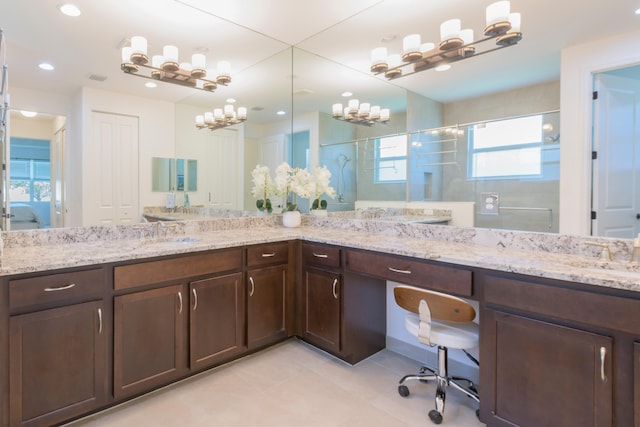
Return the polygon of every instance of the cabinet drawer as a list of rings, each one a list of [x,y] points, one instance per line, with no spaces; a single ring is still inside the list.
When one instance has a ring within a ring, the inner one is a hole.
[[[596,293],[562,287],[560,282],[557,286],[497,276],[489,274],[484,277],[482,284],[486,304],[497,305],[566,320],[600,327],[604,327],[635,334],[640,334],[640,300]]]
[[[118,290],[151,284],[180,280],[191,277],[233,270],[238,270],[242,268],[242,248],[233,248],[235,249],[223,250],[214,252],[140,263],[114,267],[114,289]]]
[[[347,268],[352,271],[374,276],[389,280],[418,286],[437,291],[465,296],[472,296],[472,271],[442,266],[397,256],[355,251],[348,251],[346,259]]]
[[[338,268],[341,266],[341,249],[324,245],[308,243],[302,243],[302,259],[304,264],[311,264],[329,267]]]
[[[247,266],[251,267],[269,264],[280,263],[287,263],[289,255],[289,246],[288,242],[279,242],[281,243],[264,244],[247,247]]]
[[[9,282],[9,305],[11,310],[33,306],[39,306],[58,302],[77,301],[81,299],[102,298],[105,287],[105,277],[102,269],[92,269],[90,270],[78,271],[11,280]]]

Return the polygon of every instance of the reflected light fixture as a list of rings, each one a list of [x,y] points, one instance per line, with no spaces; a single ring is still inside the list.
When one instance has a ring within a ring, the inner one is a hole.
[[[517,13],[510,13],[510,1],[498,1],[486,7],[486,25],[483,32],[484,37],[474,41],[474,33],[472,29],[461,29],[461,21],[457,19],[451,19],[442,23],[440,27],[440,42],[437,46],[432,42],[422,43],[420,34],[412,34],[403,38],[403,54],[388,55],[386,47],[377,47],[371,51],[371,64],[370,69],[373,74],[383,74],[387,80],[391,80],[441,66],[515,45],[522,39],[521,26],[521,15]],[[495,46],[486,42],[495,40]],[[478,50],[481,46],[485,50]]]
[[[122,48],[122,55],[121,70],[130,75],[176,84],[210,92],[215,91],[218,85],[227,85],[231,82],[230,65],[228,61],[218,61],[216,70],[206,69],[206,59],[204,54],[200,53],[193,54],[190,62],[179,62],[178,47],[170,45],[164,46],[162,55],[153,55],[150,64],[147,52],[147,40],[140,36],[133,36],[131,40],[131,45]]]
[[[238,107],[237,112],[234,109],[233,105],[228,104],[221,108],[215,108],[210,112],[205,112],[204,115],[197,115],[195,124],[198,129],[206,129],[215,130],[241,123],[247,119],[247,109],[244,107]]]
[[[340,103],[333,104],[332,109],[332,115],[334,119],[340,120],[366,126],[371,126],[376,123],[387,123],[390,119],[390,110],[387,108],[382,108],[379,106],[371,106],[370,103],[360,103],[358,99],[350,99],[346,107],[345,107]]]

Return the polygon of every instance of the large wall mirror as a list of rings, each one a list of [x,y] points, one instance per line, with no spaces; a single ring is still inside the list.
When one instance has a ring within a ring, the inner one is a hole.
[[[103,181],[90,176],[97,156],[91,149],[93,112],[107,112],[136,118],[138,129],[138,208],[164,205],[164,194],[152,191],[152,158],[180,158],[197,160],[197,189],[190,191],[191,205],[223,208],[252,210],[250,172],[258,162],[274,166],[281,161],[297,162],[300,166],[327,165],[339,197],[330,201],[330,210],[354,210],[358,201],[411,203],[446,202],[471,205],[471,225],[558,232],[558,174],[549,168],[559,167],[560,47],[550,49],[548,18],[535,11],[541,8],[513,2],[513,8],[523,13],[525,37],[520,46],[459,63],[448,74],[429,71],[422,76],[389,82],[368,72],[370,49],[380,44],[379,32],[390,36],[383,42],[398,49],[407,30],[429,32],[453,12],[443,9],[428,13],[434,25],[424,25],[426,3],[408,1],[400,6],[391,1],[353,3],[336,25],[323,25],[323,16],[306,24],[308,35],[296,39],[285,30],[273,33],[229,9],[212,11],[206,2],[161,0],[152,11],[152,19],[139,21],[129,1],[117,0],[106,6],[88,1],[79,1],[84,17],[100,16],[104,29],[99,40],[86,40],[77,34],[91,34],[91,19],[73,21],[59,15],[52,1],[42,6],[48,12],[40,18],[33,17],[24,2],[10,1],[4,15],[12,18],[2,25],[7,39],[7,60],[15,74],[11,77],[12,107],[66,116],[66,151],[60,163],[66,180],[60,184],[67,214],[61,221],[50,220],[49,226],[92,224],[95,188]],[[226,59],[232,63],[232,83],[211,94],[165,84],[151,90],[143,87],[144,81],[119,72],[119,48],[138,33],[150,39],[150,49],[159,50],[163,44],[174,43],[185,53],[197,48],[213,60]],[[543,174],[510,180],[470,175],[468,156],[482,157],[481,149],[470,151],[470,137],[489,122],[538,114],[543,127],[539,135]],[[359,126],[332,118],[332,104],[347,103],[350,97],[391,109],[391,119],[385,125]],[[50,44],[65,46],[73,40],[79,43],[73,59],[58,57],[61,71],[75,82],[33,70],[46,41],[31,38],[33,28],[40,26],[46,19]],[[230,103],[249,108],[245,124],[215,131],[195,128],[195,116]],[[381,166],[396,174],[402,162],[380,162],[380,152],[394,136],[406,139],[406,180],[380,178]],[[532,68],[525,59],[544,51],[555,59],[537,67],[545,72],[524,87],[517,82]],[[451,4],[463,21],[476,28],[483,27],[484,5],[474,10],[458,1]],[[496,216],[482,208],[483,200],[498,195],[504,215]],[[528,193],[530,185],[537,185],[535,201],[516,197]],[[589,5],[588,17],[605,13],[597,5]],[[177,28],[176,16],[181,16],[189,31]],[[453,125],[459,133],[435,135],[437,131],[448,132]],[[91,68],[76,58],[91,57]],[[456,152],[454,162],[441,152]],[[301,26],[290,24],[291,30],[301,33]],[[293,3],[289,14],[301,13]],[[17,64],[30,64],[24,71]],[[301,21],[293,16],[285,21]],[[340,96],[348,90],[353,96]]]

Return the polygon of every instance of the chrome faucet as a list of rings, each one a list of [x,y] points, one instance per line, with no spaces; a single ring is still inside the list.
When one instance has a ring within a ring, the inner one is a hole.
[[[158,221],[155,223],[154,236],[156,238],[161,238],[160,233],[163,229],[166,238],[167,229],[164,227],[164,223],[162,221]]]

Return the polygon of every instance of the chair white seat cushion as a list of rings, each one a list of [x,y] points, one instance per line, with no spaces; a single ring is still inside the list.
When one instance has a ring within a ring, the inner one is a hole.
[[[472,322],[465,323],[451,322],[432,320],[430,340],[432,344],[454,349],[471,349],[479,346],[479,329],[477,324]],[[405,319],[405,328],[413,335],[418,337],[420,319],[418,315],[410,312]]]

